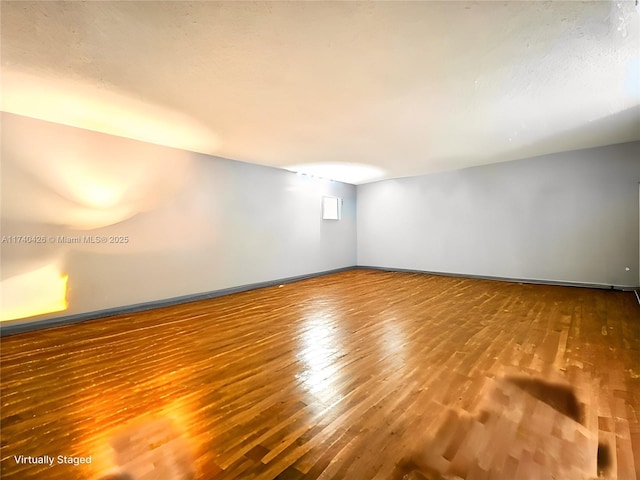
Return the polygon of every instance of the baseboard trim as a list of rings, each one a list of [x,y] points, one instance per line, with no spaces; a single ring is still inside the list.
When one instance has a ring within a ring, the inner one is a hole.
[[[241,292],[291,283],[303,280],[351,270],[356,269],[355,265],[331,270],[261,282],[254,283],[207,292],[182,296],[130,305],[71,315],[40,320],[10,321],[0,324],[0,338],[30,331],[52,328],[72,324],[124,314],[128,314],[202,300],[215,298]]]
[[[210,299],[251,290],[275,286],[352,270],[374,270],[405,273],[414,273],[443,276],[518,283],[548,285],[626,291],[633,291],[640,302],[640,297],[637,291],[640,287],[621,286],[591,283],[569,282],[547,280],[514,278],[431,271],[374,266],[357,265],[308,274],[249,284],[212,291],[188,295],[95,311],[40,320],[12,321],[6,322],[0,325],[0,338],[26,332],[56,327],[124,314],[128,314],[202,300]]]
[[[501,277],[470,274],[419,270],[413,269],[396,268],[375,266],[368,266],[358,265],[356,269],[367,269],[394,272],[415,273],[463,278],[489,280],[515,283],[534,284],[558,286],[576,287],[585,288],[592,288],[622,291],[635,291],[640,287],[634,286],[629,286],[611,285],[595,283],[560,281],[540,279],[532,279]]]

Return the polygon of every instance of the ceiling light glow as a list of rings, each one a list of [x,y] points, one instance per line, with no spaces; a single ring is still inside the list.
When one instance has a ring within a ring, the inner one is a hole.
[[[1,111],[61,124],[155,144],[168,146],[194,152],[213,154],[217,151],[219,144],[218,137],[199,122],[184,114],[122,94],[112,90],[99,89],[94,86],[73,79],[46,78],[4,68],[2,73],[3,93],[1,101]]]
[[[307,175],[356,185],[376,180],[381,178],[385,175],[385,171],[378,167],[366,164],[358,163],[334,162],[323,162],[317,163],[301,164],[285,167],[288,170],[295,172],[300,175]]]

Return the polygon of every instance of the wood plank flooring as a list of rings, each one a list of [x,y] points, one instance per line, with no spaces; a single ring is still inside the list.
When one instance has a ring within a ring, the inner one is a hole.
[[[632,293],[363,270],[355,270],[214,299],[7,337],[1,341],[1,478],[6,479],[74,480],[251,479],[467,479],[604,478],[626,480],[640,478],[640,308]],[[19,463],[19,456],[50,460],[54,465]],[[59,455],[77,463],[59,463]]]

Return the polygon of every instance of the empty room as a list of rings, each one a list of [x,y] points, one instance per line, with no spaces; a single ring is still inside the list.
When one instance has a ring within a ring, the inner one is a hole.
[[[460,480],[640,479],[640,8],[636,1],[365,1],[90,1],[1,1],[0,477],[9,480],[229,480],[233,479]]]

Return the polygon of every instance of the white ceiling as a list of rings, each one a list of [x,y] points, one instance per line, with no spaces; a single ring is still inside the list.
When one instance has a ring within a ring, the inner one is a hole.
[[[141,1],[105,2],[17,2],[1,1],[2,109],[13,113],[228,158],[279,167],[321,165],[325,176],[357,183],[375,179],[407,176],[640,139],[640,12],[633,1],[473,2],[170,2]],[[369,167],[370,177],[344,177],[346,165]]]

